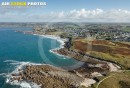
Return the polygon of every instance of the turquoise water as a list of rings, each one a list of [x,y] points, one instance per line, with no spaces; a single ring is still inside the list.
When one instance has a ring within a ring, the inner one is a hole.
[[[26,34],[15,32],[13,31],[16,30],[29,30],[32,28],[0,28],[0,88],[19,88],[18,86],[16,87],[15,85],[15,87],[5,83],[7,73],[11,73],[18,65],[19,64],[11,64],[14,62],[25,62],[36,63],[45,64],[49,64],[62,67],[66,66],[70,66],[76,63],[77,63],[77,61],[73,59],[68,58],[63,56],[59,56],[48,51],[55,48],[56,48],[60,46],[60,43],[56,40],[43,37],[44,38],[34,35]],[[42,46],[44,47],[39,47]]]

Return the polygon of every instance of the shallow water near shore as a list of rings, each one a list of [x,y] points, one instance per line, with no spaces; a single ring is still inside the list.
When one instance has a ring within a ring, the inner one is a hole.
[[[16,69],[16,67],[20,65],[21,63],[19,62],[25,63],[23,62],[28,63],[26,62],[30,63],[43,64],[48,64],[61,67],[70,66],[71,66],[77,63],[78,61],[75,60],[67,57],[61,56],[59,56],[55,54],[50,52],[51,49],[58,48],[60,45],[60,43],[56,40],[48,38],[42,37],[42,43],[40,43],[43,47],[42,48],[42,52],[39,50],[39,39],[40,37],[36,35],[26,34],[15,32],[13,31],[16,30],[29,30],[32,28],[0,28],[0,68],[0,88],[20,88],[17,86],[15,86],[5,83],[7,75]],[[40,53],[43,53],[43,54],[45,58],[42,57]]]

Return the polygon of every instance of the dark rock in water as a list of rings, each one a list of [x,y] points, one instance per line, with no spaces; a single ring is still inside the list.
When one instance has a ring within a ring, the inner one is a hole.
[[[95,77],[93,79],[97,82],[99,82],[99,79]]]

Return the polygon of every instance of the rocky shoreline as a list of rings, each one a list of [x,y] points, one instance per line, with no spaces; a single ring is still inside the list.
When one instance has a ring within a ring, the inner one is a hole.
[[[21,81],[28,81],[33,82],[39,85],[40,85],[41,88],[78,88],[82,86],[89,87],[87,86],[91,86],[91,84],[93,84],[98,80],[94,80],[95,77],[104,75],[109,72],[115,71],[119,71],[117,70],[120,69],[117,65],[109,62],[103,61],[93,58],[90,57],[81,53],[71,50],[69,50],[63,47],[62,47],[58,49],[53,49],[52,52],[57,53],[61,55],[67,56],[73,58],[82,62],[86,62],[80,67],[72,70],[67,70],[50,66],[48,65],[28,65],[23,69],[19,69],[19,71],[20,72],[11,74],[13,77],[9,80],[12,81],[16,81],[14,80]],[[32,32],[31,32],[27,32],[27,34],[37,34]],[[16,31],[19,32],[23,32],[21,31]],[[26,33],[25,31],[22,33]],[[40,35],[39,32],[38,35]],[[88,82],[89,81],[91,82]]]
[[[49,66],[51,65],[26,65],[24,69],[19,69],[18,71],[20,72],[16,73],[13,73],[11,74],[12,78],[10,78],[10,82],[16,81],[17,80],[19,82],[25,81],[37,83],[38,86],[39,84],[41,88],[78,88],[82,86],[82,85],[86,86],[87,87],[96,82],[96,81],[91,78],[93,77],[97,75],[91,75],[93,74],[89,75],[92,77],[90,78],[86,77],[85,77],[81,75],[79,75],[78,71],[74,70],[76,71],[68,71],[60,68]],[[87,80],[91,81],[88,83],[85,81]],[[85,85],[84,84],[85,82]]]
[[[59,36],[51,35],[44,34],[40,32],[32,31],[23,31],[17,30],[14,32],[20,32],[26,34],[30,34],[37,35],[53,39],[55,39],[61,43],[61,46],[58,48],[50,50],[50,52],[60,55],[67,56],[65,57],[70,57],[82,62],[89,63],[96,65],[97,63],[97,65],[100,64],[100,68],[102,65],[103,69],[106,69],[110,71],[111,68],[111,71],[118,71],[116,70],[120,69],[120,65],[119,67],[117,64],[110,61],[107,61],[103,60],[93,57],[90,56],[82,53],[77,52],[73,50],[69,50],[65,48],[64,47],[66,40],[65,39],[61,39]],[[112,66],[113,67],[117,68],[114,70],[112,70]]]
[[[91,57],[85,54],[78,52],[77,52],[73,50],[69,50],[65,48],[60,48],[62,49],[53,50],[53,52],[55,52],[59,54],[73,58],[79,61],[85,62],[85,63],[89,64],[94,67],[98,67],[104,70],[112,72],[113,71],[117,71],[121,68],[119,66],[113,63],[102,60],[97,59],[93,57]]]
[[[11,78],[9,79],[9,83],[18,81],[16,82],[22,83],[23,81],[36,83],[41,88],[79,88],[83,86],[87,87],[90,86],[95,83],[99,81],[94,79],[96,78],[96,77],[105,75],[107,72],[107,70],[101,69],[103,68],[93,66],[89,66],[89,65],[85,63],[84,65],[76,69],[72,70],[66,70],[62,68],[56,67],[49,65],[42,65],[28,64],[24,65],[24,67],[18,69],[18,71],[11,74]]]

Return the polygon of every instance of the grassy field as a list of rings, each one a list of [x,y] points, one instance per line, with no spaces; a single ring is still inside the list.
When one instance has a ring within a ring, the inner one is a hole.
[[[51,35],[60,35],[64,33],[62,32],[46,32],[46,34]]]
[[[123,30],[123,31],[130,32],[130,27],[125,27]]]
[[[96,78],[100,81],[96,83],[91,86],[87,87],[88,88],[130,88],[130,71],[123,71],[121,72],[113,72],[106,75],[108,76],[104,76],[98,77]],[[87,88],[83,86],[83,87],[80,88]]]
[[[126,72],[115,73],[111,73],[108,77],[107,75],[106,79],[101,82],[97,87],[98,88],[130,88],[130,71],[124,71]]]
[[[90,52],[86,52],[90,55],[96,57],[101,58],[105,60],[114,61],[112,62],[118,63],[123,66],[121,67],[126,69],[129,68],[130,68],[130,60],[129,56],[130,58],[129,54],[128,56],[124,56],[119,54],[112,54],[99,52],[92,51]]]
[[[123,68],[126,69],[130,68],[130,44],[125,42],[114,42],[103,40],[94,40],[90,41],[89,39],[89,41],[85,39],[78,39],[74,41],[73,44],[73,48],[79,51],[95,57],[106,60],[112,61],[117,63],[121,65],[122,65]]]

